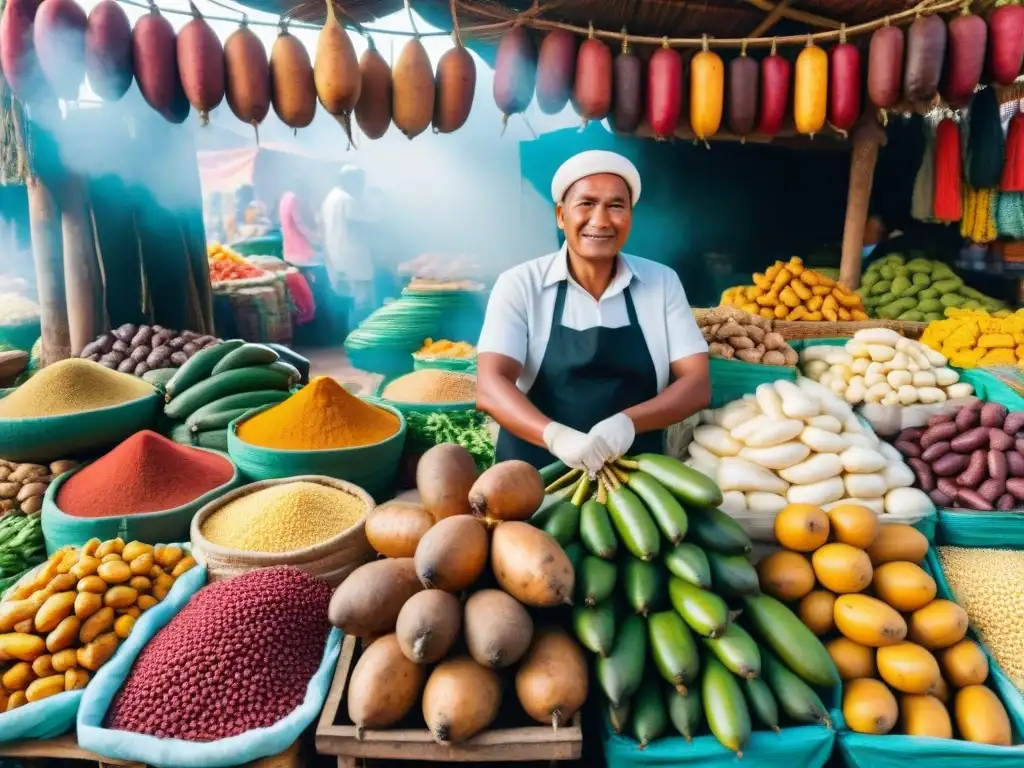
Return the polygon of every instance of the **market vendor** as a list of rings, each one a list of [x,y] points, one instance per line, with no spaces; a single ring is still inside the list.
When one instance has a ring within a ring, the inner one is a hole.
[[[708,347],[696,323],[679,277],[670,267],[620,252],[628,237],[641,188],[639,172],[626,157],[607,151],[587,151],[570,158],[556,172],[551,187],[557,224],[566,237],[562,250],[520,265],[501,274],[492,289],[478,346],[478,408],[490,414],[501,427],[496,449],[496,460],[522,459],[539,468],[559,459],[569,466],[593,471],[628,452],[662,452],[662,430],[707,407],[710,399]]]

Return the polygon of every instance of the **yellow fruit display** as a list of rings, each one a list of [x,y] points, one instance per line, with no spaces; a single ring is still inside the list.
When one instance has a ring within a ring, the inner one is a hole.
[[[895,727],[898,716],[898,707],[895,697],[886,685],[880,681],[872,679],[856,679],[844,685],[842,705],[843,716],[851,730],[862,734],[879,735],[888,733]]]
[[[1009,718],[1005,708],[994,692],[982,685],[972,685],[959,690],[954,699],[954,714],[958,730],[963,739],[972,742],[1000,746],[1010,746],[1012,737]]]
[[[1012,313],[1003,310],[992,313],[979,309],[961,309],[950,307],[945,310],[946,319],[931,322],[921,336],[921,342],[949,358],[950,364],[959,368],[968,368],[1007,365],[1024,366],[1024,311],[1018,310]]]
[[[784,602],[799,600],[809,593],[815,587],[815,576],[811,564],[806,557],[798,553],[785,550],[780,550],[765,557],[758,563],[757,570],[762,591]]]
[[[816,550],[812,556],[813,571],[819,582],[827,589],[838,594],[844,594],[861,592],[871,584],[873,571],[868,555],[861,549],[842,543],[830,543]]]
[[[228,246],[211,240],[207,247],[208,259],[212,261],[225,261],[242,265],[248,265],[249,263],[246,259]]]
[[[876,537],[866,550],[873,565],[877,566],[881,564],[896,561],[905,561],[917,564],[921,563],[927,554],[929,543],[924,534],[908,524],[882,524]]]
[[[872,584],[873,590],[877,596],[892,607],[901,612],[913,612],[926,606],[935,598],[937,587],[935,580],[919,566],[905,561],[896,561],[880,565],[875,569]]]
[[[812,552],[827,543],[830,531],[829,518],[820,508],[806,504],[790,504],[783,508],[776,516],[774,523],[774,535],[776,540],[782,547],[795,552]]]
[[[957,604],[948,600],[938,599],[911,614],[908,621],[908,639],[930,649],[941,649],[950,647],[964,638],[968,627],[968,618],[966,612]]]
[[[927,693],[934,688],[940,678],[939,666],[934,656],[927,650],[913,643],[903,642],[878,649],[876,659],[880,677],[894,689],[903,693],[922,695]]]
[[[860,321],[868,319],[861,297],[825,275],[805,267],[801,258],[793,257],[787,262],[777,261],[763,273],[753,273],[753,285],[730,288],[723,293],[720,303],[740,308],[749,313],[780,320],[803,321]]]
[[[899,705],[899,732],[911,736],[952,739],[953,735],[951,718],[947,709],[940,700],[930,695],[905,695],[900,698]]]
[[[855,642],[844,636],[838,636],[826,644],[826,649],[836,666],[842,681],[846,681],[862,678],[873,678],[877,676],[877,669],[874,649]]]
[[[836,595],[825,590],[814,590],[805,596],[798,605],[797,612],[801,620],[814,634],[820,637],[829,634],[835,627],[833,617]]]
[[[873,543],[879,532],[881,525],[874,511],[861,505],[851,504],[842,504],[833,508],[828,512],[833,538],[838,542],[861,549],[866,549]]]
[[[834,620],[839,631],[849,639],[866,646],[877,648],[902,642],[906,638],[908,630],[907,623],[899,613],[881,601],[869,596],[860,594],[844,594],[837,598],[834,610]]]
[[[938,655],[944,677],[956,688],[961,688],[971,685],[979,685],[984,683],[988,677],[989,669],[988,658],[976,642],[969,639],[964,639],[944,650]]]

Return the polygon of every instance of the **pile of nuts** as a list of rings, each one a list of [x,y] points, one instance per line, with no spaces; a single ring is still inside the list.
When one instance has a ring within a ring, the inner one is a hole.
[[[0,605],[0,713],[61,693],[85,687],[93,674],[114,655],[121,641],[129,635],[141,614],[164,599],[178,577],[195,566],[196,561],[176,545],[151,545],[136,541],[126,544],[119,538],[103,542],[93,538],[80,548],[68,547],[57,551],[32,577],[12,591]]]
[[[72,460],[55,461],[48,465],[21,463],[0,459],[0,517],[10,513],[21,512],[27,515],[40,514],[45,493],[50,483],[60,475],[77,468],[79,463]]]
[[[799,357],[781,335],[773,331],[773,321],[730,306],[720,306],[703,314],[697,319],[704,338],[709,344],[709,354],[713,357],[741,360],[745,362],[782,366],[796,366]]]
[[[158,325],[144,325],[126,324],[109,333],[103,334],[83,348],[80,357],[97,362],[112,370],[140,376],[151,370],[180,367],[195,353],[207,347],[217,344],[220,340],[211,335],[202,335],[193,331],[173,331]]]

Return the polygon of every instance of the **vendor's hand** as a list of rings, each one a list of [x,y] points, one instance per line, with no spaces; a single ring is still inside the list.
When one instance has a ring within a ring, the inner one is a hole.
[[[609,461],[613,461],[622,457],[631,447],[635,438],[635,427],[631,419],[623,413],[619,413],[596,424],[589,432],[591,436],[602,438],[610,451]]]
[[[603,438],[593,435],[589,435],[553,421],[544,430],[543,437],[545,444],[550,452],[569,467],[576,469],[584,469],[593,476],[612,458],[612,452]]]

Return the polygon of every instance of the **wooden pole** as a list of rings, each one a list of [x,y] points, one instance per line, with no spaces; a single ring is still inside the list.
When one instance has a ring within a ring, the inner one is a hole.
[[[880,148],[886,141],[885,133],[874,113],[865,115],[854,129],[852,140],[852,148],[847,205],[844,228],[840,269],[840,282],[851,291],[859,288],[864,234],[868,213],[874,174]]]
[[[68,321],[62,261],[62,240],[59,209],[50,190],[38,176],[31,174],[26,181],[28,196],[31,238],[34,258],[42,334],[41,366],[45,366],[69,357],[71,353],[71,342]]]
[[[62,227],[64,258],[63,269],[69,329],[70,349],[71,354],[77,356],[87,344],[94,340],[102,329],[102,319],[97,316],[97,294],[99,283],[99,268],[96,256],[90,209],[85,184],[81,178],[73,174],[68,177],[63,189],[62,210]]]

